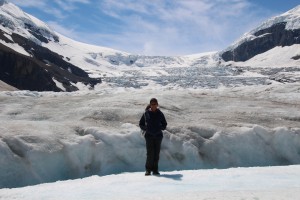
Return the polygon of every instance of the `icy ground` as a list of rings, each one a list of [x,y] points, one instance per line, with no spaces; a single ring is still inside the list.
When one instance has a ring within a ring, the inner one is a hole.
[[[45,200],[64,200],[68,199],[77,200],[105,199],[112,200],[150,200],[154,199],[165,200],[207,200],[209,199],[220,200],[294,200],[299,199],[300,193],[300,183],[299,179],[300,173],[300,165],[296,166],[275,167],[253,168],[236,168],[221,170],[214,169],[212,170],[197,170],[183,171],[163,172],[160,177],[151,176],[146,178],[143,173],[139,172],[133,173],[124,173],[119,175],[95,176],[83,179],[72,180],[15,189],[4,189],[0,190],[0,199]]]
[[[146,87],[152,84],[172,89],[177,88],[202,88],[215,89],[221,86],[230,87],[260,85],[266,85],[270,84],[274,81],[285,83],[289,83],[300,82],[300,71],[299,67],[284,67],[264,68],[258,67],[226,66],[209,67],[199,67],[195,66],[185,67],[151,68],[146,68],[142,70],[122,70],[122,77],[118,76],[112,77],[102,77],[102,80],[106,83],[116,87],[138,88],[138,89]]]
[[[3,124],[0,129],[0,199],[154,199],[231,199],[273,199],[298,199],[300,192],[299,168],[300,164],[300,88],[298,67],[270,68],[225,66],[221,67],[199,68],[191,66],[183,68],[146,68],[142,70],[123,70],[124,77],[105,77],[102,84],[97,86],[95,91],[82,91],[66,93],[18,91],[0,91],[0,120]],[[160,161],[161,177],[144,177],[144,164],[146,157],[145,142],[140,133],[138,122],[151,96],[158,98],[161,110],[165,113],[168,123],[168,128],[164,133]]]
[[[279,83],[274,83],[270,85],[260,85],[230,88],[220,87],[216,89],[154,89],[149,88],[139,89],[109,88],[98,91],[63,93],[18,91],[10,92],[0,92],[0,119],[3,124],[0,128],[0,188],[17,187],[54,181],[81,178],[94,175],[106,175],[127,172],[144,172],[145,150],[145,142],[140,133],[138,122],[146,105],[151,97],[158,97],[161,109],[165,114],[169,125],[164,134],[161,155],[160,170],[165,171],[220,168],[266,166],[291,165],[300,164],[300,85],[296,83],[283,84]]]

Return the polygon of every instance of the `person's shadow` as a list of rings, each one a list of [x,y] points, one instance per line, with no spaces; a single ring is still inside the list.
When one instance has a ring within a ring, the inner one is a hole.
[[[162,174],[158,176],[160,177],[172,179],[177,181],[181,181],[183,176],[182,174]]]

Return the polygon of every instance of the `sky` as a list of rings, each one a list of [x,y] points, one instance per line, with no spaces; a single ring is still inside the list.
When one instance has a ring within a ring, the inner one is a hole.
[[[150,1],[136,0],[41,0],[7,0],[18,6],[26,12],[36,17],[45,22],[56,31],[68,37],[78,41],[96,45],[103,46],[135,54],[167,56],[174,55],[186,55],[206,52],[223,50],[245,33],[259,25],[265,20],[269,18],[285,12],[300,4],[298,0],[211,0],[154,0]]]

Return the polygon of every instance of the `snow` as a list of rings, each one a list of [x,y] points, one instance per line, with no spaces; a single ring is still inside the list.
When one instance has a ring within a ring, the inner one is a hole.
[[[291,30],[298,29],[300,28],[300,21],[299,23],[300,15],[300,5],[296,7],[295,8],[288,11],[279,16],[273,18],[266,22],[261,26],[268,26],[267,24],[286,22],[287,22],[286,27],[287,30]]]
[[[100,176],[93,176],[88,178],[54,183],[16,189],[11,190],[7,189],[0,190],[0,198],[7,199],[37,200],[38,199],[72,199],[76,200],[89,199],[133,200],[142,199],[156,199],[195,200],[214,199],[219,200],[262,199],[266,200],[268,199],[277,200],[282,199],[289,200],[293,200],[298,198],[300,194],[300,183],[299,179],[300,171],[300,166],[287,166],[283,167],[243,168],[219,170],[215,169],[209,170],[197,170],[183,171],[163,172],[160,177],[151,176],[146,178],[143,173],[125,173],[118,175]]]
[[[0,92],[0,120],[5,126],[0,127],[0,162],[0,184],[2,188],[11,187],[18,187],[60,180],[75,179],[96,175],[101,176],[126,172],[139,172],[144,171],[145,151],[145,142],[140,133],[138,122],[147,103],[151,97],[158,97],[161,109],[165,114],[169,124],[164,136],[161,153],[160,170],[164,171],[185,170],[200,170],[196,173],[201,173],[201,169],[289,165],[300,165],[300,123],[299,119],[300,85],[296,83],[256,86],[247,86],[231,88],[221,87],[217,89],[158,89],[108,88],[98,91],[85,91],[69,93],[35,92],[26,91]]]
[[[53,78],[52,80],[55,82],[56,86],[62,90],[62,91],[66,91],[66,90],[62,83]]]
[[[292,57],[299,55],[300,55],[300,44],[294,44],[296,45],[281,47],[279,46],[272,49],[261,54],[259,54],[248,60],[244,62],[235,62],[235,65],[242,66],[260,67],[269,68],[296,66],[300,66],[300,59],[296,60],[292,59]]]
[[[28,56],[30,56],[30,55],[24,48],[19,45],[15,43],[6,43],[5,41],[1,40],[0,39],[0,43],[8,47],[21,54]]]
[[[19,8],[13,4],[5,2],[0,8],[0,17],[2,24],[1,29],[4,30],[18,34],[19,34],[36,42],[39,43],[39,42],[25,27],[29,25],[31,26],[31,29],[38,30],[45,37],[52,39],[56,36],[54,32],[43,22],[33,16],[30,15],[24,12]]]
[[[83,69],[89,73],[91,77],[120,77],[126,75],[127,70],[134,70],[138,71],[142,68],[148,68],[144,73],[148,76],[152,71],[154,74],[159,73],[167,73],[164,68],[176,67],[199,66],[212,66],[215,62],[213,57],[217,52],[212,52],[190,56],[179,56],[175,57],[161,56],[153,56],[135,55],[103,47],[95,46],[74,41],[58,33],[55,34],[59,36],[60,43],[52,41],[47,44],[43,43],[43,46],[64,56],[65,60]],[[154,72],[157,70],[161,72]]]
[[[17,90],[17,89],[11,86],[0,80],[0,91],[12,91]]]

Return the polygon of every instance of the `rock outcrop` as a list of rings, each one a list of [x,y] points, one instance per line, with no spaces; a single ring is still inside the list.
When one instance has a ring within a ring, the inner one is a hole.
[[[28,53],[30,51],[31,57],[23,55],[13,50],[2,44],[0,44],[0,79],[5,82],[19,89],[24,90],[49,91],[63,91],[64,87],[66,91],[75,91],[79,89],[74,85],[78,82],[81,82],[86,85],[88,85],[92,88],[96,84],[101,83],[101,79],[90,78],[86,72],[79,68],[65,61],[62,56],[21,36],[16,34],[12,34],[13,41],[23,47]],[[7,42],[12,42],[3,35],[3,32],[0,32],[0,39],[1,39]],[[58,87],[54,81],[54,79],[63,84],[63,89]]]
[[[267,51],[277,46],[290,46],[296,44],[300,44],[300,29],[286,30],[286,23],[279,23],[267,28],[254,33],[255,38],[252,40],[246,41],[242,43],[236,47],[227,51],[223,52],[221,56],[224,61],[246,61],[259,54]]]

